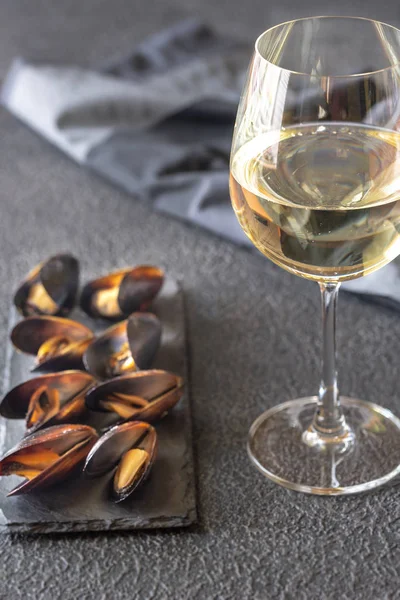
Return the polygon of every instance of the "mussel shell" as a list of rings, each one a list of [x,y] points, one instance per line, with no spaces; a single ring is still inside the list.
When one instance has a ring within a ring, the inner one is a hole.
[[[111,396],[120,394],[128,396],[137,397],[147,400],[149,404],[137,410],[134,415],[126,420],[134,420],[152,422],[160,418],[178,402],[183,392],[183,380],[174,374],[163,370],[149,370],[145,371],[140,371],[115,378],[100,384],[88,390],[86,397],[86,404],[89,409],[96,411],[109,412],[101,403]]]
[[[36,365],[32,370],[32,372],[60,372],[66,370],[84,370],[83,356],[86,350],[92,342],[94,337],[92,334],[90,337],[72,343],[60,353],[55,355]]]
[[[94,383],[94,379],[90,374],[80,371],[64,371],[66,372],[48,374],[39,376],[24,382],[15,387],[6,394],[2,400],[0,406],[0,413],[3,417],[13,419],[20,419],[25,418],[31,398],[39,388],[44,387],[50,390],[54,389],[58,391],[61,410],[52,420],[58,421],[63,418],[69,403],[78,395],[86,390]]]
[[[14,303],[19,312],[24,316],[45,315],[66,315],[71,311],[75,304],[79,283],[79,264],[76,258],[68,254],[59,254],[50,258],[33,269],[27,276],[21,284],[14,296]],[[39,290],[43,293],[44,298],[48,298],[49,302],[46,307],[46,302],[40,304],[40,300],[36,300],[30,297],[33,286],[39,286]]]
[[[143,265],[133,268],[129,268],[117,271],[87,283],[82,290],[80,301],[81,308],[90,316],[114,320],[123,318],[136,311],[142,311],[147,309],[161,288],[164,280],[164,272],[157,267],[149,265]],[[114,289],[116,294],[111,297],[109,303],[106,299],[104,307],[96,301],[101,292]]]
[[[113,496],[116,501],[121,501],[128,497],[145,479],[148,475],[155,459],[157,450],[157,435],[155,430],[151,425],[141,422],[128,422],[116,426],[107,431],[96,443],[88,454],[83,471],[85,476],[89,478],[99,477],[116,468],[124,454],[131,449],[136,448],[144,448],[148,453],[149,457],[147,463],[137,479],[128,488],[118,493],[113,487]]]
[[[57,353],[40,362],[34,367],[33,371],[59,371],[75,369],[83,369],[82,356],[92,340],[94,336],[93,332],[87,327],[78,322],[60,317],[28,317],[16,325],[11,333],[11,341],[17,349],[28,354],[37,355],[41,347],[50,340],[63,337],[70,343]]]
[[[153,313],[133,313],[129,318],[127,322],[127,335],[132,355],[136,364],[139,369],[149,369],[152,363],[160,344],[162,330],[160,321]]]
[[[52,337],[65,337],[73,341],[78,341],[93,337],[93,332],[87,327],[82,324],[72,320],[60,317],[45,316],[39,317],[29,317],[21,321],[14,327],[11,333],[11,340],[14,346],[19,350],[28,354],[36,355],[41,345]]]
[[[101,335],[92,341],[83,356],[83,362],[86,370],[90,372],[96,377],[100,379],[108,378],[113,376],[110,364],[112,357],[119,353],[124,345],[128,344],[127,331],[127,321],[122,321],[121,323],[108,329]]]
[[[41,428],[47,423],[51,422],[52,418],[60,411],[59,392],[55,389],[50,389],[45,386],[40,387],[42,388],[38,388],[31,398],[26,416],[26,435],[27,435]]]
[[[18,459],[23,465],[23,457],[29,455],[33,457],[36,452],[52,451],[61,454],[61,456],[31,479],[26,480],[11,491],[8,496],[24,493],[36,489],[46,487],[64,479],[88,454],[98,437],[96,432],[93,428],[83,425],[57,425],[35,433],[25,438],[15,447],[6,454],[0,461],[0,476],[18,474]]]
[[[161,325],[159,319],[151,313],[134,313],[126,320],[108,329],[90,344],[83,357],[85,368],[96,377],[100,379],[108,379],[126,372],[128,368],[124,371],[113,365],[115,358],[126,345],[132,361],[128,369],[132,371],[149,368],[159,347],[161,336]]]

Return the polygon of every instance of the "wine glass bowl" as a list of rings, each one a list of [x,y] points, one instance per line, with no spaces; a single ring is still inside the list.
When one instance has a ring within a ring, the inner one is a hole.
[[[289,488],[320,494],[356,493],[380,485],[400,473],[400,422],[392,413],[373,404],[350,398],[339,399],[335,360],[335,315],[337,295],[341,281],[366,275],[385,265],[400,253],[400,32],[394,27],[363,18],[317,17],[288,22],[268,30],[258,38],[239,107],[232,144],[230,186],[232,205],[243,230],[262,253],[281,267],[295,274],[318,282],[321,287],[323,318],[322,378],[318,396],[288,402],[262,414],[251,427],[248,449],[252,460],[265,475]]]

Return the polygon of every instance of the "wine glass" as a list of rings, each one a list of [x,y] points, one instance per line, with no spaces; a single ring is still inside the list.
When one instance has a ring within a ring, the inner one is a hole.
[[[323,342],[322,347],[322,377],[318,396],[288,401],[265,412],[252,424],[247,449],[255,465],[270,479],[291,489],[316,494],[351,494],[374,488],[390,480],[400,472],[400,420],[389,411],[375,404],[347,397],[339,397],[336,372],[335,319],[337,296],[341,282],[366,275],[385,265],[400,253],[400,31],[389,25],[363,18],[318,17],[295,20],[273,27],[258,37],[238,111],[232,146],[230,184],[232,204],[242,228],[257,248],[271,260],[291,273],[318,282],[322,297]]]

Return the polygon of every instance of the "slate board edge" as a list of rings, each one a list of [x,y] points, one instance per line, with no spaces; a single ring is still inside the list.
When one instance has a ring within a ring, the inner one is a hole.
[[[187,333],[187,315],[184,291],[181,279],[177,279],[173,281],[178,289],[182,306],[183,322],[184,371],[186,378],[186,403],[188,454],[185,467],[189,473],[190,485],[187,494],[191,500],[191,507],[185,515],[158,517],[150,521],[146,518],[142,519],[123,518],[111,520],[97,519],[82,521],[59,522],[59,521],[45,523],[43,521],[24,523],[4,521],[0,509],[0,534],[25,533],[29,535],[72,533],[102,531],[141,531],[153,529],[159,529],[187,527],[196,523],[198,519],[197,504],[197,489],[195,476],[193,444],[190,387],[190,376],[188,356],[189,345]],[[12,356],[14,349],[9,339],[9,335],[15,324],[15,309],[11,304],[8,319],[8,335],[5,354],[5,364],[3,372],[2,396],[10,389],[11,365]],[[7,420],[0,417],[0,456],[5,452],[5,441],[7,426]]]
[[[196,509],[192,509],[185,517],[180,516],[176,517],[167,517],[166,520],[160,518],[149,521],[147,519],[142,521],[138,520],[126,519],[116,520],[107,522],[103,520],[96,520],[88,521],[63,523],[57,522],[25,524],[16,523],[12,523],[5,525],[0,524],[0,534],[19,533],[25,533],[30,535],[55,534],[102,531],[143,531],[153,529],[164,529],[186,527],[192,525],[196,522]]]

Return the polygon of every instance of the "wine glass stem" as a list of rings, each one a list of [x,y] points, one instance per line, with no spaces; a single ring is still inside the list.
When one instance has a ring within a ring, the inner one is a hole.
[[[340,283],[327,283],[321,282],[320,286],[322,305],[322,377],[319,390],[318,404],[316,414],[314,418],[313,427],[314,431],[324,437],[332,437],[336,438],[345,435],[348,431],[340,404],[337,380],[336,359],[336,313],[337,299],[340,286]]]

